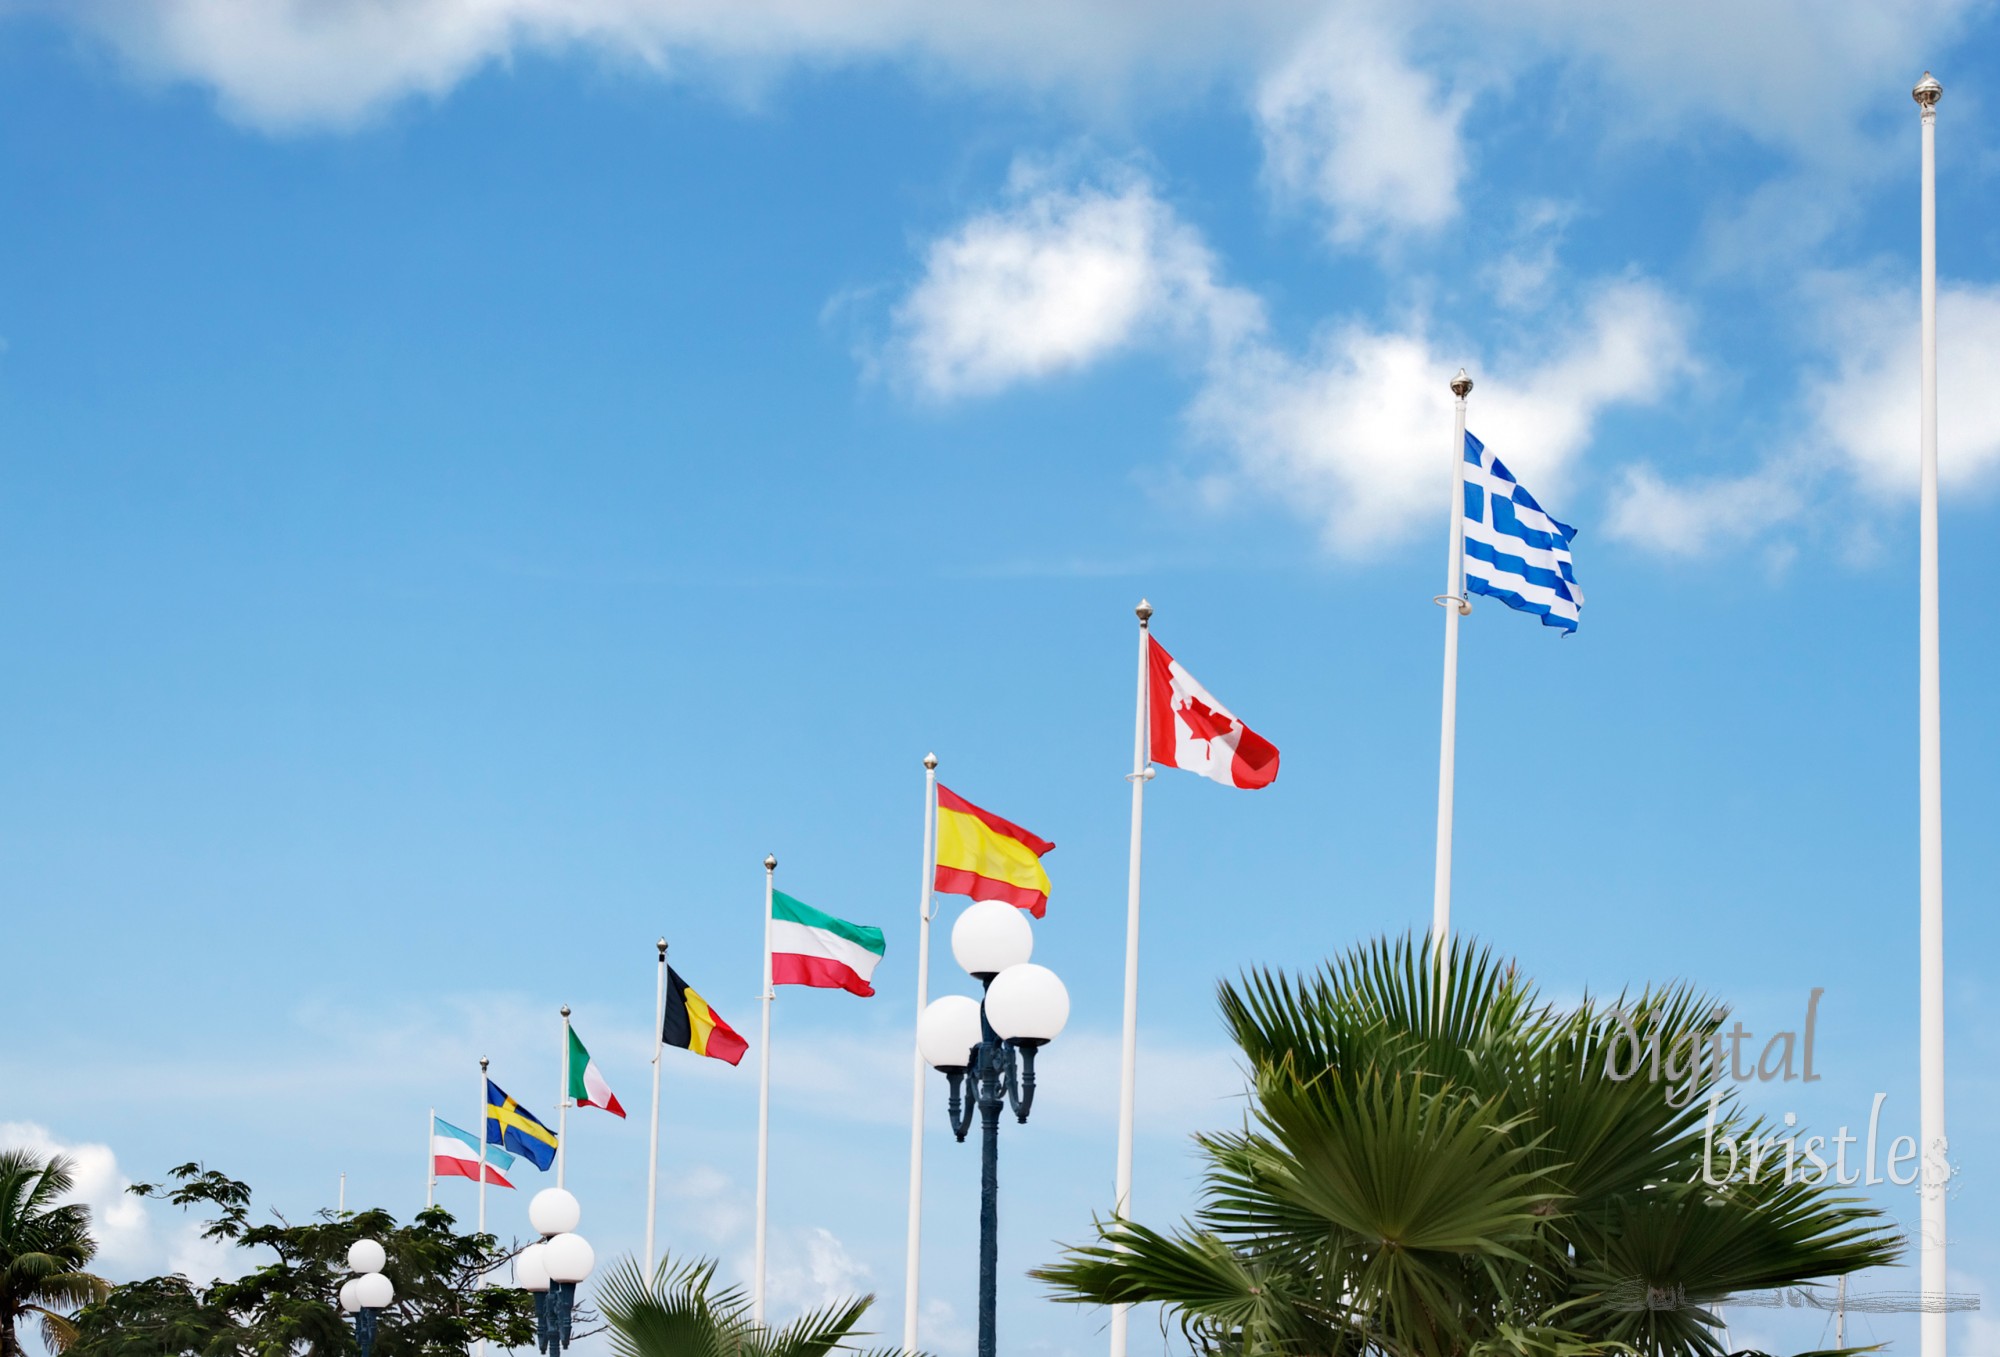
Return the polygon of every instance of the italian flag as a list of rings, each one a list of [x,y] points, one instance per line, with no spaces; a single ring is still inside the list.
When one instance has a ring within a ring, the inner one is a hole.
[[[877,928],[854,924],[822,912],[781,892],[774,891],[770,926],[771,970],[772,983],[844,989],[864,998],[874,995],[871,976],[885,951],[884,934]]]
[[[576,1107],[599,1107],[624,1119],[626,1114],[595,1061],[572,1028],[569,1033],[568,1068],[568,1095]]]

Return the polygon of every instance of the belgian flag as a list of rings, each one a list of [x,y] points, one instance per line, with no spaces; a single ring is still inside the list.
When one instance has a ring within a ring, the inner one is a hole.
[[[670,966],[661,1039],[665,1045],[687,1049],[694,1053],[738,1064],[747,1050],[747,1042],[714,1011]]]

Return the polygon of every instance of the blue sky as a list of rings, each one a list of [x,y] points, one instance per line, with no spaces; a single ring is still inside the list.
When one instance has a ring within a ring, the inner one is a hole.
[[[1190,1203],[1189,1131],[1238,1117],[1212,987],[1247,965],[1296,965],[1429,920],[1450,373],[1472,371],[1471,426],[1578,536],[1584,623],[1571,640],[1483,604],[1463,634],[1456,917],[1564,997],[1686,977],[1729,999],[1758,1032],[1796,1026],[1820,986],[1819,1085],[1751,1095],[1812,1124],[1916,1132],[1915,505],[1917,75],[1945,81],[1939,125],[1947,883],[1954,1271],[1973,1292],[2000,1284],[1991,1177],[1995,1041],[1992,713],[1982,678],[2000,658],[1979,587],[2000,565],[2000,294],[1990,6],[1700,3],[1627,12],[1557,0],[1384,15],[1355,5],[1020,5],[989,19],[950,6],[640,0],[273,4],[0,4],[0,624],[0,872],[15,1039],[0,1055],[6,1137],[81,1149],[94,1201],[194,1157],[243,1177],[290,1214],[349,1200],[418,1206],[425,1110],[471,1119],[480,1054],[519,1097],[552,1102],[564,1001],[628,1107],[644,1104],[654,936],[739,1030],[754,1031],[762,855],[801,899],[889,931],[878,999],[788,991],[776,1007],[773,1221],[780,1304],[872,1288],[884,1333],[899,1327],[921,755],[935,748],[949,786],[1058,842],[1038,949],[1076,1001],[1031,1123],[1003,1133],[1003,1308],[1010,1348],[1098,1352],[1102,1316],[1048,1305],[1023,1275],[1110,1206],[1135,601],[1179,659],[1284,752],[1280,782],[1253,795],[1164,772],[1149,792],[1138,1215],[1168,1221]],[[669,1056],[662,1234],[672,1248],[747,1261],[755,1072]],[[976,1161],[943,1131],[941,1086],[929,1145],[925,1340],[949,1357],[970,1349]],[[639,1245],[645,1125],[577,1113],[571,1174],[602,1257]],[[172,1215],[121,1203],[107,1222],[107,1272],[214,1266]],[[1822,1317],[1745,1312],[1737,1344],[1814,1346]],[[1978,1317],[1954,1329],[1961,1352],[1992,1354],[1996,1333]],[[1915,1325],[1891,1317],[1859,1332],[1910,1346]],[[499,1195],[495,1227],[525,1232],[525,1203]],[[1915,1196],[1881,1188],[1879,1205],[1914,1221]],[[956,983],[940,938],[932,989]]]

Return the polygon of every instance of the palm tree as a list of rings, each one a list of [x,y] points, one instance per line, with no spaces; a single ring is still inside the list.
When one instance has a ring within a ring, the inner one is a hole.
[[[1499,1357],[1499,1353],[1565,1357],[1625,1351],[1645,1357],[1721,1357],[1714,1304],[1733,1291],[1799,1285],[1894,1261],[1898,1243],[1874,1210],[1774,1171],[1712,1188],[1702,1178],[1712,1095],[1718,1136],[1774,1134],[1741,1114],[1715,1068],[1691,1059],[1720,1033],[1725,1012],[1684,986],[1559,1013],[1488,952],[1454,944],[1444,985],[1428,944],[1404,939],[1363,945],[1305,979],[1258,972],[1221,987],[1221,1010],[1249,1068],[1251,1108],[1243,1131],[1196,1137],[1207,1167],[1196,1220],[1170,1233],[1116,1220],[1100,1223],[1098,1239],[1034,1274],[1072,1303],[1164,1303],[1197,1351],[1241,1357]],[[1632,1070],[1657,1032],[1668,1084]]]
[[[71,1316],[78,1307],[107,1293],[108,1283],[83,1269],[95,1257],[96,1245],[90,1233],[90,1210],[83,1204],[58,1204],[73,1186],[72,1161],[61,1154],[44,1159],[25,1148],[0,1152],[0,1357],[18,1357],[23,1351],[17,1332],[18,1323],[31,1316],[38,1318],[44,1343],[57,1352],[65,1351],[77,1335]]]
[[[829,1353],[850,1351],[846,1343],[874,1298],[872,1294],[807,1313],[778,1331],[760,1327],[751,1320],[751,1303],[739,1287],[715,1287],[715,1262],[702,1260],[680,1264],[664,1258],[650,1278],[630,1259],[607,1275],[599,1291],[599,1307],[610,1326],[612,1349],[620,1357],[825,1357]],[[883,1349],[869,1357],[890,1357],[901,1349]]]

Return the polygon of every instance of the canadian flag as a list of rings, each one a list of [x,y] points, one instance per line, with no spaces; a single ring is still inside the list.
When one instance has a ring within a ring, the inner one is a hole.
[[[1279,767],[1279,751],[1222,705],[1149,634],[1149,692],[1151,760],[1195,772],[1222,784],[1247,789],[1263,788],[1275,780]]]

